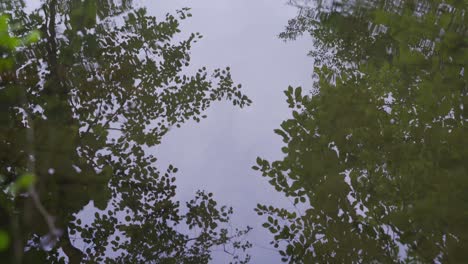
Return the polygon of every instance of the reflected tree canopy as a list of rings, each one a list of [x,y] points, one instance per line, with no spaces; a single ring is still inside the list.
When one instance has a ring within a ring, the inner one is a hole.
[[[314,40],[314,48],[311,53],[315,60],[314,78],[318,81],[312,96],[304,95],[301,89],[289,87],[285,93],[294,117],[283,122],[276,133],[283,137],[285,158],[272,162],[259,158],[254,168],[262,173],[276,189],[292,199],[297,210],[289,210],[258,204],[257,213],[266,217],[264,225],[275,237],[271,244],[285,249],[280,251],[283,261],[293,263],[462,263],[468,259],[468,135],[466,123],[468,114],[466,64],[468,57],[468,40],[466,16],[468,2],[463,0],[369,1],[314,1],[292,1],[300,10],[297,17],[290,20],[285,32],[279,36],[289,41],[303,34],[310,34]]]
[[[188,9],[182,9],[175,15],[167,15],[160,20],[146,14],[145,9],[134,8],[132,1],[58,0],[42,1],[39,9],[26,14],[24,1],[0,1],[2,17],[0,50],[2,57],[0,88],[0,166],[1,184],[0,201],[1,259],[14,263],[64,262],[77,263],[115,262],[122,263],[205,263],[210,259],[213,246],[223,245],[236,263],[244,260],[244,252],[251,244],[236,240],[250,230],[228,228],[232,208],[217,205],[211,193],[200,192],[183,207],[175,198],[175,166],[160,171],[155,165],[156,158],[145,150],[157,146],[168,130],[190,120],[199,121],[212,102],[225,99],[242,108],[251,102],[232,80],[229,69],[217,69],[210,73],[205,67],[190,76],[184,68],[190,64],[190,47],[202,37],[198,33],[189,35],[185,40],[176,41],[180,21],[191,16]],[[6,40],[16,38],[15,46],[10,46]],[[36,41],[35,36],[37,31],[42,36]]]

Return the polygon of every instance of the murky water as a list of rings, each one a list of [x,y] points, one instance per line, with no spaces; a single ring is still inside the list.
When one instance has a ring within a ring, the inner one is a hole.
[[[2,263],[240,263],[388,263],[462,263],[467,261],[468,225],[467,79],[464,71],[468,60],[467,1],[322,1],[318,0],[292,1],[120,1],[70,0],[26,1],[0,1],[0,188],[0,258]]]

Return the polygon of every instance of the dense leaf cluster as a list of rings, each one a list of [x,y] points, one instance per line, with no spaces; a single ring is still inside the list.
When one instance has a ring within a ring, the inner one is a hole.
[[[291,39],[305,32],[312,35],[316,46],[312,52],[316,59],[317,92],[311,97],[302,95],[301,89],[290,88],[285,92],[294,116],[281,124],[281,129],[275,130],[284,140],[284,159],[272,163],[259,158],[254,169],[260,170],[277,190],[294,199],[298,213],[261,205],[256,209],[259,214],[269,216],[265,225],[275,236],[274,245],[283,245],[285,250],[280,251],[283,260],[292,263],[421,263],[462,263],[468,259],[466,248],[468,244],[468,174],[467,81],[465,70],[468,54],[466,14],[468,3],[464,1],[377,1],[306,1],[309,5],[301,5],[298,17],[291,20],[281,37]]]

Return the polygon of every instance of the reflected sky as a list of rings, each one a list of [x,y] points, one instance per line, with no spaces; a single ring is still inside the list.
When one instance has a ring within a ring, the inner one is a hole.
[[[250,225],[254,228],[247,238],[253,243],[251,263],[281,263],[279,256],[269,243],[271,236],[268,231],[261,227],[262,221],[253,210],[257,203],[272,204],[282,207],[291,207],[290,201],[271,187],[266,180],[251,170],[257,156],[275,159],[283,155],[280,150],[281,138],[272,132],[285,119],[290,115],[283,91],[289,86],[312,87],[311,73],[313,66],[313,58],[306,56],[312,45],[310,38],[305,37],[293,42],[284,42],[277,37],[284,28],[288,20],[297,14],[297,9],[286,5],[284,0],[266,1],[229,0],[211,1],[148,1],[141,2],[148,8],[149,14],[164,14],[186,6],[192,8],[193,17],[182,23],[181,30],[187,34],[198,31],[205,37],[193,47],[191,67],[195,69],[201,67],[214,68],[226,65],[230,66],[234,81],[242,83],[245,93],[254,101],[251,106],[240,110],[223,103],[214,104],[207,112],[208,118],[198,124],[186,123],[180,128],[175,128],[163,139],[162,144],[156,147],[160,164],[164,165],[172,163],[180,169],[177,180],[178,196],[181,200],[187,200],[199,189],[209,190],[215,194],[219,203],[233,206],[235,211],[232,220],[233,226]],[[224,263],[225,254],[218,252],[214,255],[213,263]]]
[[[326,262],[350,262],[350,256],[359,261],[395,262],[404,258],[448,262],[464,258],[466,241],[466,187],[466,94],[466,0],[449,2],[441,1],[291,1],[215,1],[121,0],[116,6],[105,0],[29,1],[25,12],[39,8],[36,15],[25,15],[22,1],[0,1],[0,6],[12,15],[0,15],[0,110],[0,188],[0,257],[28,263],[33,259],[56,263],[65,256],[70,263],[114,261],[128,263],[148,261],[206,263],[215,244],[212,263],[227,263],[232,259],[225,246],[241,251],[251,246],[252,263],[279,263],[278,245],[285,246],[283,261]],[[297,9],[302,2],[314,5]],[[252,169],[260,170],[266,179]]]
[[[142,10],[129,13],[128,19],[113,18],[129,27],[121,28],[106,20],[101,27],[95,27],[97,20],[123,11],[94,0],[44,1],[43,16],[31,16],[32,32],[19,47],[22,28],[13,29],[14,37],[9,36],[6,16],[0,17],[1,48],[0,106],[2,115],[0,183],[8,187],[0,196],[0,233],[7,226],[15,241],[16,252],[22,253],[21,234],[32,235],[31,248],[52,248],[56,231],[65,231],[59,247],[72,263],[83,262],[82,252],[87,245],[95,251],[90,253],[111,255],[120,249],[125,252],[118,261],[126,263],[164,259],[173,252],[204,254],[213,245],[197,232],[214,235],[219,222],[233,228],[251,226],[255,229],[244,238],[253,243],[251,263],[280,263],[279,253],[269,243],[273,238],[269,233],[277,233],[276,240],[291,243],[283,254],[312,262],[311,257],[339,262],[354,252],[360,261],[367,256],[397,258],[393,246],[402,241],[427,259],[446,259],[444,247],[464,255],[460,241],[466,241],[464,216],[467,184],[464,147],[466,82],[464,73],[466,44],[465,10],[458,1],[459,11],[437,2],[374,1],[385,6],[377,8],[351,4],[343,9],[342,2],[313,1],[326,7],[304,8],[296,19],[297,9],[283,1],[162,1],[136,0],[133,7],[143,7],[160,22],[156,28]],[[305,214],[290,213],[297,223],[285,226],[278,209],[256,207],[272,224],[261,225],[265,218],[258,217],[253,208],[260,204],[295,210],[284,194],[291,195],[307,209]],[[218,211],[211,195],[197,190],[212,191],[218,204],[232,206],[236,211],[229,222],[225,209]],[[231,257],[220,248],[214,250],[213,263],[228,263]],[[109,238],[118,236],[122,231],[132,243],[114,242],[121,247],[106,247]],[[39,209],[41,198],[48,210],[38,210],[46,222],[35,221],[39,212],[29,210],[32,202]],[[211,82],[205,82],[205,72],[213,73],[220,89],[212,89]],[[313,86],[321,91],[310,101],[300,95],[309,93]],[[178,204],[170,200],[175,194],[185,211],[179,219]],[[255,169],[272,178],[269,183],[250,167],[256,163],[260,166]],[[42,32],[45,37],[32,47],[34,33]],[[209,117],[198,124],[187,119],[197,120],[201,110]],[[178,20],[166,13],[181,15],[181,33],[177,34]],[[196,38],[195,31],[205,36],[191,48],[189,43]],[[41,1],[28,1],[27,10],[38,8]],[[29,250],[26,255],[33,259],[44,252]],[[210,103],[224,97],[240,108],[233,107],[225,102]],[[420,236],[405,242],[403,232]],[[16,4],[18,20],[28,21]],[[192,17],[185,20],[185,11],[176,11],[190,7]],[[302,32],[315,38],[305,37],[286,42]],[[14,203],[29,195],[33,198],[18,206]],[[94,226],[82,228],[82,219],[90,220]],[[45,229],[54,234],[43,243]],[[284,121],[276,132],[285,137],[284,142],[272,131]],[[186,76],[178,76],[179,71],[195,77],[186,82]],[[17,213],[25,221],[17,227],[9,227],[20,222]],[[178,223],[183,217],[190,230]],[[291,232],[302,226],[303,235]],[[302,109],[291,117],[291,108]],[[16,2],[0,1],[0,7]],[[186,249],[193,242],[195,251]],[[79,210],[78,220],[71,216]],[[17,62],[21,67],[11,70]]]

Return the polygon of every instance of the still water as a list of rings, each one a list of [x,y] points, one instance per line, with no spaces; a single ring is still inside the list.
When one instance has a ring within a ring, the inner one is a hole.
[[[71,0],[25,1],[0,1],[0,189],[0,257],[3,263],[305,263],[462,263],[468,260],[468,182],[467,79],[465,75],[468,41],[465,0],[438,1],[320,1],[119,1]]]

